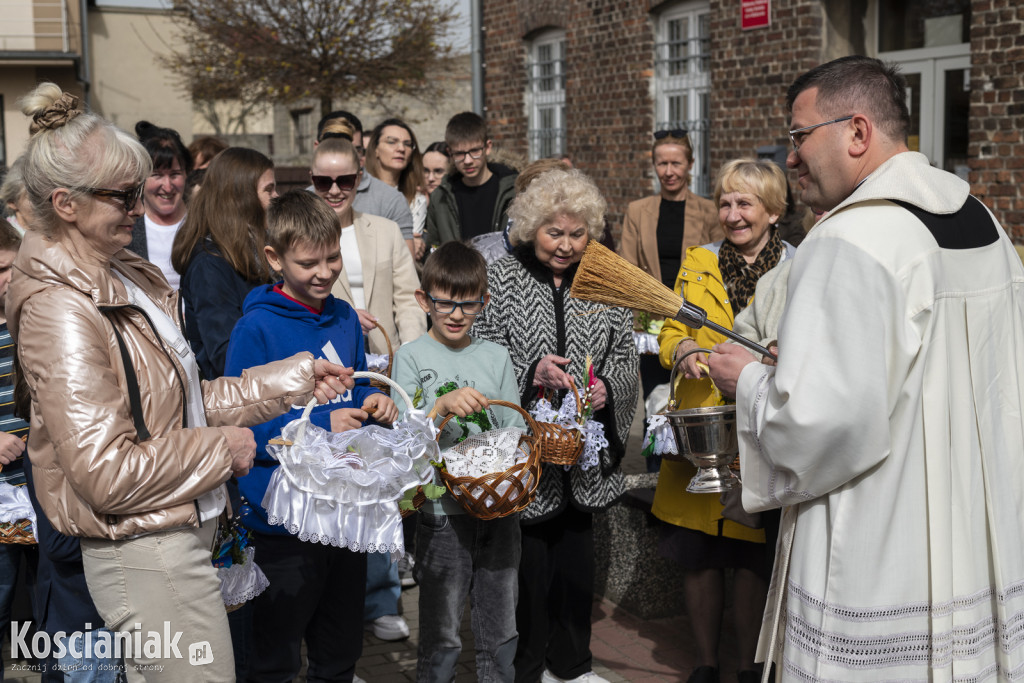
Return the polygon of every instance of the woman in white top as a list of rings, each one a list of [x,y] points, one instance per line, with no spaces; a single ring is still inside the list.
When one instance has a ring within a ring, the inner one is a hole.
[[[357,310],[371,353],[387,353],[387,346],[381,333],[374,328],[379,324],[387,334],[396,350],[401,343],[417,338],[427,330],[425,318],[415,299],[415,290],[420,286],[412,258],[396,223],[384,218],[354,211],[352,205],[361,176],[359,158],[351,142],[341,138],[323,140],[314,151],[311,169],[311,178],[315,192],[324,199],[339,216],[343,228],[341,242],[343,268],[332,293],[350,304]]]
[[[424,180],[422,158],[414,133],[408,125],[399,119],[391,118],[379,123],[373,131],[367,144],[365,165],[367,172],[376,178],[398,189],[408,201],[413,217],[413,240],[411,248],[414,258],[419,261],[425,253],[426,244],[422,237],[426,217],[428,201]]]
[[[156,126],[146,121],[140,121],[135,125],[136,134],[152,160],[152,171],[145,181],[144,196],[145,215],[136,221],[128,248],[158,266],[172,287],[178,289],[180,282],[180,276],[171,263],[171,253],[174,237],[184,221],[186,212],[184,197],[185,179],[194,166],[192,156],[176,131]]]

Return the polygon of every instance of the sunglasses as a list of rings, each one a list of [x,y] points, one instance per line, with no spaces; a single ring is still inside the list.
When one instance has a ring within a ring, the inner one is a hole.
[[[98,188],[77,188],[81,191],[86,192],[95,196],[115,199],[121,203],[126,213],[130,213],[135,207],[142,197],[144,189],[144,183],[124,190],[118,190]]]
[[[686,138],[688,135],[688,130],[681,128],[674,129],[670,129],[660,130],[653,133],[654,140],[660,140],[670,136],[674,138]]]
[[[337,176],[333,178],[329,176],[315,175],[311,173],[310,177],[313,185],[317,192],[326,193],[330,191],[332,186],[336,184],[341,191],[350,190],[355,186],[358,173]]]

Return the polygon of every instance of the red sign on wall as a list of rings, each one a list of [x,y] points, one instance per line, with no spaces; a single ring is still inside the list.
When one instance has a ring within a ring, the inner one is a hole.
[[[741,26],[743,30],[768,27],[770,24],[770,0],[741,0]]]

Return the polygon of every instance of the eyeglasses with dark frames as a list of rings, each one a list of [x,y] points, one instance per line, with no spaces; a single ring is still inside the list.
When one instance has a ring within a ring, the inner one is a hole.
[[[484,301],[483,297],[477,300],[458,301],[441,299],[436,299],[428,293],[426,298],[430,299],[434,311],[441,314],[449,314],[453,313],[456,307],[460,308],[463,314],[468,317],[473,317],[477,315],[481,312],[484,305]]]
[[[126,213],[130,213],[135,207],[142,197],[144,189],[144,184],[140,184],[124,190],[119,190],[99,188],[80,187],[75,189],[95,196],[115,199],[121,203]]]
[[[464,161],[467,155],[474,160],[478,159],[484,154],[484,147],[478,147],[463,151],[449,150],[452,161]]]
[[[311,173],[310,175],[313,186],[317,192],[326,193],[330,191],[332,186],[336,184],[341,191],[351,190],[355,185],[359,173],[342,175],[335,177],[319,175],[315,175]]]
[[[655,140],[660,140],[670,136],[674,138],[686,138],[688,135],[688,130],[681,128],[674,129],[665,129],[654,132],[653,136]]]
[[[795,150],[799,151],[800,147],[813,130],[825,126],[840,122],[851,120],[854,115],[848,115],[828,121],[799,128],[788,132],[791,141]]]

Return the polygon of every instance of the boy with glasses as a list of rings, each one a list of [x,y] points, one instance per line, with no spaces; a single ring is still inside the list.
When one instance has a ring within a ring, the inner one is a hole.
[[[478,680],[514,682],[514,658],[518,641],[515,614],[521,541],[518,513],[486,522],[467,514],[447,493],[437,502],[428,501],[420,510],[415,549],[414,575],[419,585],[420,637],[417,660],[417,681],[454,681],[461,648],[459,630],[467,596],[472,596],[472,617]],[[439,439],[442,451],[471,434],[503,427],[526,428],[521,415],[511,409],[488,405],[491,398],[519,404],[518,387],[507,349],[495,343],[470,337],[469,329],[488,301],[486,264],[479,251],[453,240],[429,255],[422,272],[422,288],[416,291],[417,300],[434,324],[425,335],[400,347],[395,357],[394,378],[413,398],[415,408],[427,411],[436,407],[439,418],[454,413],[459,419],[450,421]]]
[[[452,240],[463,241],[487,233],[502,230],[507,222],[507,209],[515,194],[514,184],[517,173],[513,169],[487,160],[493,146],[487,135],[486,123],[483,118],[473,112],[463,112],[452,117],[447,124],[445,137],[454,170],[447,175],[432,195],[427,215],[425,232],[428,247],[433,248]]]

